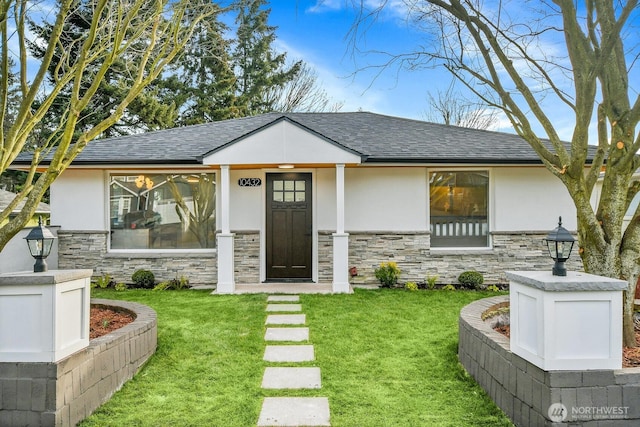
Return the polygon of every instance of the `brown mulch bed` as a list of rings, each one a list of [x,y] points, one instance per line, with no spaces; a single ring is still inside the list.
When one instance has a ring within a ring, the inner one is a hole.
[[[633,348],[623,347],[623,368],[640,367],[640,347]],[[499,326],[493,329],[509,338],[510,336],[510,325]],[[637,326],[635,331],[636,337],[636,342],[640,343],[640,330]]]
[[[132,322],[134,318],[131,314],[124,312],[119,312],[111,309],[98,307],[91,307],[90,312],[90,339],[98,338],[124,326]]]

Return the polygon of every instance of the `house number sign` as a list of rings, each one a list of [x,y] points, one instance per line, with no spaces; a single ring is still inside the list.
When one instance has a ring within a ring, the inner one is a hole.
[[[241,187],[257,187],[261,186],[261,179],[259,178],[240,178],[238,181],[238,185]]]

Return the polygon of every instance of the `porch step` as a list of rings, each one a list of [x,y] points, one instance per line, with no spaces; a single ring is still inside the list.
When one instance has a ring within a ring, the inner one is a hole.
[[[257,425],[261,427],[284,426],[284,427],[307,426],[330,426],[330,415],[328,398],[324,397],[265,397]]]
[[[268,304],[266,310],[268,312],[300,312],[302,309],[301,304]]]
[[[266,321],[265,325],[304,325],[306,322],[306,314],[285,314],[281,315],[275,314],[273,315],[268,315]]]
[[[309,339],[309,328],[305,327],[294,327],[290,328],[267,328],[264,339],[267,341],[291,341],[295,342],[306,341]]]
[[[297,295],[271,295],[267,297],[267,302],[299,302],[299,296]]]
[[[321,383],[320,368],[316,367],[267,367],[265,370],[261,387],[264,389],[317,389],[321,388]]]
[[[314,345],[268,345],[265,349],[263,360],[271,362],[303,362],[312,361],[315,359],[314,352]]]

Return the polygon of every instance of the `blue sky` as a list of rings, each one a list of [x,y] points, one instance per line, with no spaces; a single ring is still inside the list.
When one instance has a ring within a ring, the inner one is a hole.
[[[289,60],[302,59],[318,71],[319,81],[332,99],[344,102],[343,111],[355,111],[359,109],[385,114],[416,119],[426,119],[426,113],[429,108],[429,93],[437,97],[438,90],[445,91],[452,81],[452,77],[442,69],[423,69],[410,71],[394,68],[384,70],[378,76],[376,70],[360,71],[363,67],[380,64],[384,58],[354,54],[348,35],[357,17],[352,5],[360,1],[346,0],[272,0],[269,5],[271,9],[270,24],[276,26],[278,39],[277,48],[288,53]],[[412,29],[404,20],[402,1],[388,0],[386,14],[366,31],[364,38],[357,44],[364,49],[394,52],[406,52],[425,42],[423,34]],[[570,140],[574,127],[574,115],[554,97],[543,98],[543,107],[553,122],[561,138]],[[551,32],[543,37],[535,46],[542,55],[551,55],[567,65],[562,32]],[[510,1],[507,9],[511,18],[528,18],[532,4]],[[556,81],[562,89],[573,92],[571,81],[559,72]],[[504,115],[495,130],[514,132]],[[545,136],[540,126],[533,123],[534,129],[541,136]],[[595,126],[591,125],[591,142],[595,144]],[[637,71],[629,76],[632,87],[637,76]],[[379,4],[381,0],[365,0],[364,4]],[[456,87],[461,92],[465,91],[459,82]],[[493,3],[489,1],[485,6],[490,7]]]
[[[356,17],[355,12],[342,0],[283,0],[271,2],[270,24],[277,27],[278,49],[286,51],[289,59],[302,59],[318,72],[318,80],[333,100],[345,102],[342,111],[362,110],[422,120],[428,107],[428,90],[436,94],[438,87],[445,89],[452,79],[441,70],[406,71],[394,69],[386,70],[376,77],[377,71],[372,70],[356,72],[368,65],[376,65],[374,61],[358,55],[354,56],[348,35]],[[401,48],[415,44],[417,36],[395,16],[391,16],[367,32],[360,45],[376,50],[397,51]]]

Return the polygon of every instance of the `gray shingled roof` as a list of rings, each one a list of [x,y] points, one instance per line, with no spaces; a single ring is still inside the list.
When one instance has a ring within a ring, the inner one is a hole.
[[[328,139],[336,144],[361,154],[365,162],[386,162],[457,163],[540,164],[539,158],[527,143],[517,135],[450,126],[365,112],[343,113],[274,113],[120,137],[92,141],[76,159],[73,164],[199,164],[202,156],[277,121],[286,119]]]

